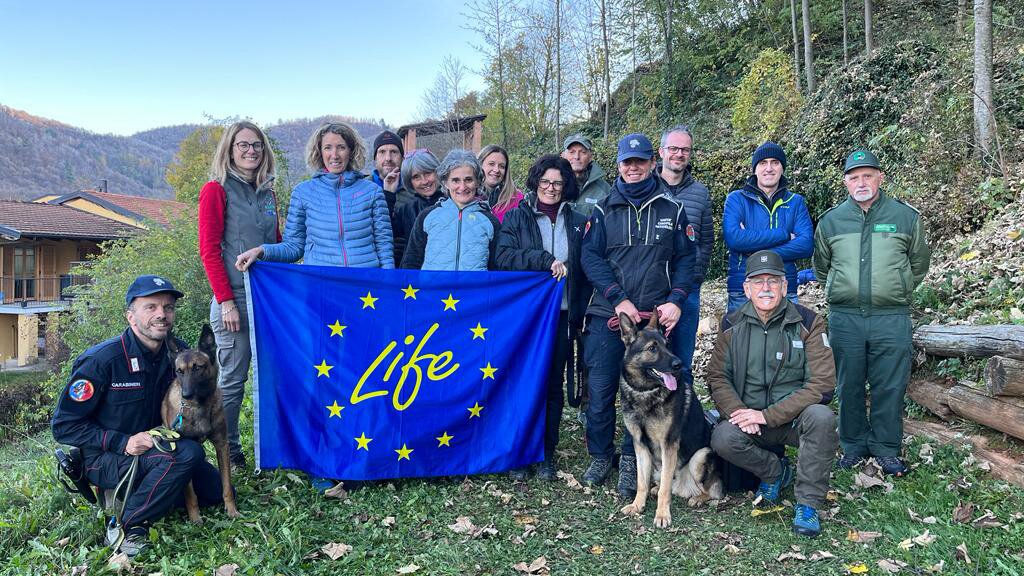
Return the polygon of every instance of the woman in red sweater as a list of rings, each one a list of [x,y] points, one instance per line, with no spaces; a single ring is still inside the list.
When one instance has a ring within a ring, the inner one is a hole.
[[[215,152],[211,168],[211,180],[202,187],[199,198],[199,252],[214,295],[210,306],[210,322],[216,338],[220,371],[218,384],[222,391],[232,466],[244,469],[246,461],[239,440],[238,422],[251,358],[248,317],[243,276],[234,266],[237,256],[252,247],[281,241],[276,198],[272,186],[274,178],[274,157],[267,138],[259,127],[247,120],[232,124],[226,129]]]

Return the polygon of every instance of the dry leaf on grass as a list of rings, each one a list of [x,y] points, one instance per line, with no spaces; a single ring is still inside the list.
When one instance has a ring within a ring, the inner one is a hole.
[[[986,510],[985,513],[972,521],[972,526],[979,528],[984,528],[999,527],[1003,526],[1003,523],[999,522],[991,510]]]
[[[455,523],[448,525],[448,528],[454,532],[460,534],[471,534],[476,530],[476,526],[472,522],[470,517],[465,516],[461,516],[456,519]]]
[[[899,548],[906,550],[912,549],[915,545],[924,547],[929,545],[937,539],[937,536],[930,534],[929,530],[925,530],[924,533],[914,537],[905,539],[898,544]]]
[[[919,453],[919,457],[923,463],[928,464],[933,464],[934,451],[932,446],[928,443],[923,443],[920,448]]]
[[[324,545],[320,550],[329,558],[332,560],[336,560],[339,558],[352,551],[352,546],[343,543],[333,542]]]
[[[238,564],[229,564],[223,565],[217,568],[214,573],[214,576],[234,576],[239,568]]]
[[[868,567],[863,563],[847,564],[844,567],[849,574],[864,574],[869,572]]]
[[[956,558],[964,562],[969,565],[971,564],[971,560],[968,554],[966,544],[962,543],[956,547]]]
[[[540,556],[534,560],[529,564],[522,562],[516,563],[513,567],[517,572],[521,572],[526,574],[537,575],[549,574],[550,570],[547,566],[547,562],[546,557]]]
[[[118,572],[127,569],[131,570],[131,562],[127,554],[120,552],[110,557],[108,561],[108,566]]]
[[[796,560],[803,561],[807,559],[804,555],[798,552],[786,552],[779,555],[776,560],[780,562],[791,559]]]
[[[828,559],[833,559],[837,557],[829,551],[819,550],[814,552],[809,556],[809,560],[814,561],[818,561]]]
[[[87,564],[83,565],[78,565],[71,568],[70,576],[86,576],[88,571],[88,565]]]
[[[417,572],[421,567],[415,564],[411,564],[399,568],[395,571],[399,574],[409,574]]]
[[[942,572],[945,564],[945,560],[940,560],[939,562],[926,569],[930,573],[937,574]]]
[[[572,489],[582,489],[583,487],[581,483],[575,478],[573,474],[567,472],[561,471],[556,471],[556,477],[560,478],[566,481],[567,486]]]
[[[952,515],[952,519],[954,523],[968,523],[973,515],[974,508],[974,504],[970,502],[963,504],[959,504],[954,509]]]
[[[882,536],[881,532],[867,531],[849,530],[848,534],[846,539],[851,542],[869,544],[871,543],[876,539]]]
[[[393,516],[387,516],[381,520],[381,526],[390,528],[396,524],[396,518]]]
[[[732,544],[726,544],[723,548],[725,551],[733,555],[738,555],[746,552],[746,551]]]
[[[604,548],[602,545],[596,544],[590,547],[589,551],[590,553],[596,555],[600,555],[604,553]]]
[[[513,517],[515,523],[519,525],[533,524],[537,524],[537,519],[535,516],[527,514],[514,514]]]
[[[889,573],[897,573],[907,566],[908,564],[899,560],[889,559],[882,559],[877,562],[877,565],[883,570]]]
[[[324,492],[324,496],[329,498],[344,499],[348,497],[347,491],[344,487],[343,482],[340,482],[335,485]]]

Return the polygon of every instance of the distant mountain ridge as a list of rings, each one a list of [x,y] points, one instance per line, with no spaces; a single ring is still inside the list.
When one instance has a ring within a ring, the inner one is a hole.
[[[156,198],[170,199],[173,194],[165,179],[167,166],[171,163],[182,140],[201,125],[191,124],[160,127],[127,136],[98,134],[54,120],[40,117],[0,104],[0,199],[28,200],[45,194],[61,194],[99,186],[104,179],[110,192]],[[285,121],[265,128],[269,135],[282,150],[289,165],[289,178],[293,183],[302,179],[308,172],[305,162],[305,143],[315,127],[328,120],[349,121],[370,146],[374,137],[386,127],[378,121],[336,116],[326,116]]]

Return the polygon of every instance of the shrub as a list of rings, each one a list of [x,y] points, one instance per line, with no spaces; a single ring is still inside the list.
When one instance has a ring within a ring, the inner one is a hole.
[[[801,97],[796,85],[794,71],[790,57],[778,49],[766,49],[751,63],[749,71],[736,88],[732,110],[732,125],[740,138],[758,143],[767,140],[777,140],[783,130],[787,128],[800,109]]]

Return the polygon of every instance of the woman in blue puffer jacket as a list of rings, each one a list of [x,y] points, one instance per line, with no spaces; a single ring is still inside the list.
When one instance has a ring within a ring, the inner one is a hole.
[[[357,170],[366,163],[366,149],[360,135],[346,123],[328,123],[317,129],[307,143],[307,163],[317,174],[296,186],[290,200],[283,241],[275,244],[263,244],[240,254],[235,267],[244,271],[257,259],[281,262],[295,262],[302,258],[304,264],[375,268],[394,268],[393,239],[387,204],[381,188]]]

